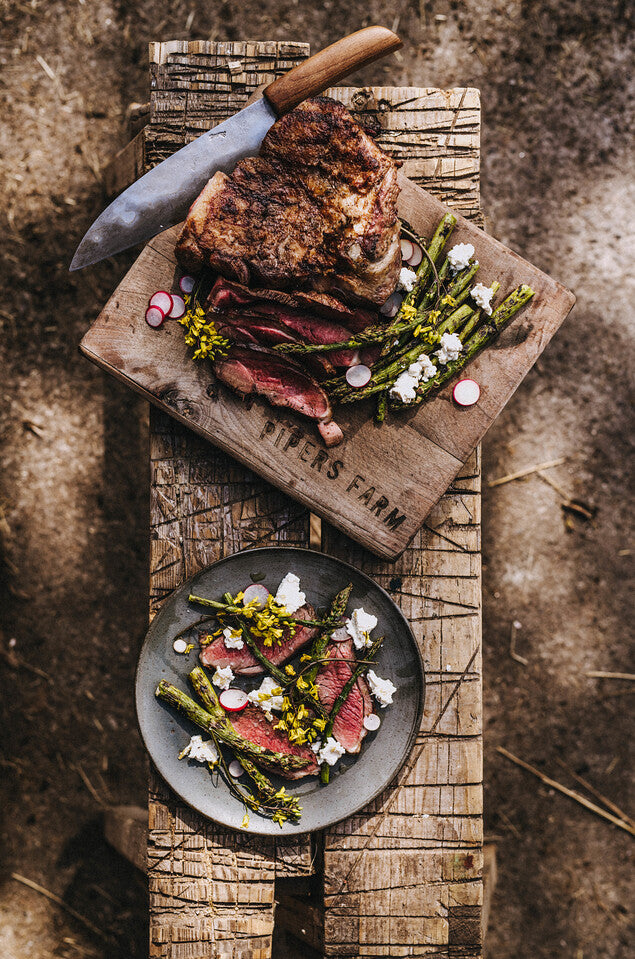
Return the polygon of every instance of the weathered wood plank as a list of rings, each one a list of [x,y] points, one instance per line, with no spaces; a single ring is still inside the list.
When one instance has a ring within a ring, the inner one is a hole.
[[[313,867],[309,837],[280,841],[265,841],[217,827],[181,803],[153,770],[150,785],[150,826],[148,840],[148,865],[150,904],[150,959],[201,959],[209,956],[264,959],[270,956],[274,916],[274,877],[307,875]],[[156,611],[166,596],[188,576],[218,559],[246,547],[274,543],[309,544],[309,519],[307,511],[161,413],[151,411],[151,555],[150,592],[151,612]],[[241,107],[255,87],[308,55],[308,45],[193,43],[151,44],[152,120],[144,131],[147,167],[156,162],[158,149],[167,154],[183,144],[175,139],[170,125],[175,119],[179,130],[194,128],[204,114],[217,122]],[[250,76],[236,81],[227,63],[241,57],[249,58]],[[232,94],[219,97],[217,88],[221,81],[228,84]],[[206,90],[195,95],[190,92],[197,84]]]
[[[388,590],[408,618],[421,651],[426,673],[426,699],[421,728],[410,758],[390,788],[362,812],[328,830],[324,839],[324,956],[354,957],[407,956],[480,956],[482,944],[482,740],[480,526],[480,450],[476,448],[402,556],[393,564],[382,564],[330,526],[323,525],[324,549],[360,566]],[[453,92],[455,99],[470,115],[453,123],[444,112],[448,94],[403,90],[400,101],[407,108],[430,102],[430,111],[414,116],[426,129],[421,138],[430,151],[437,136],[438,163],[421,149],[414,172],[429,187],[430,176],[445,201],[476,220],[478,214],[479,106],[473,91]],[[395,138],[406,132],[411,149],[417,151],[414,120],[396,119],[391,109],[383,116],[382,136]],[[465,133],[460,155],[441,144],[438,131],[442,122],[452,124],[450,139]],[[445,445],[446,437],[435,432],[433,421],[426,432]]]

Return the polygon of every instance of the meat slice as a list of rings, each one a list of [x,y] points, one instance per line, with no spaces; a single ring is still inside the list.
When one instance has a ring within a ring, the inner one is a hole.
[[[330,294],[311,291],[296,291],[292,293],[273,289],[252,289],[219,276],[215,282],[207,301],[207,308],[222,312],[234,310],[244,306],[255,312],[261,311],[264,305],[272,302],[291,309],[300,309],[328,319],[334,319],[353,332],[359,332],[381,321],[377,312],[348,305]]]
[[[300,756],[308,760],[308,764],[300,769],[289,772],[277,767],[267,764],[267,769],[274,769],[283,778],[297,780],[317,773],[318,767],[315,755],[309,746],[290,743],[284,731],[274,729],[275,721],[269,721],[262,710],[256,706],[249,705],[240,713],[231,718],[231,724],[240,736],[267,749],[289,755]]]
[[[358,678],[334,720],[333,735],[349,753],[358,753],[367,731],[363,724],[364,718],[373,712],[369,686],[364,676]],[[316,678],[321,703],[330,710],[355,669],[355,654],[352,639],[348,638],[338,642],[330,642],[327,647],[330,661],[320,668]],[[337,639],[344,631],[338,629]]]
[[[344,326],[331,320],[283,307],[273,303],[264,303],[259,306],[258,312],[276,319],[283,326],[297,335],[301,341],[312,344],[327,344],[343,342],[351,338],[352,332]],[[344,350],[329,351],[328,355],[334,366],[347,367],[358,361],[356,350]]]
[[[199,659],[204,666],[221,668],[230,666],[235,675],[257,675],[264,673],[264,668],[255,658],[246,645],[241,649],[227,649],[222,636],[202,647]],[[293,632],[289,629],[283,637],[281,644],[267,647],[258,639],[257,644],[270,661],[277,665],[284,663],[315,638],[317,630],[315,627],[307,627],[297,626]],[[309,603],[294,612],[294,618],[301,620],[314,619],[315,611]]]
[[[328,397],[316,381],[301,367],[286,357],[260,347],[233,346],[225,358],[217,360],[213,365],[217,378],[243,396],[255,394],[262,396],[275,406],[286,407],[317,421],[318,429],[327,445],[336,445],[343,437],[338,427],[336,432],[331,425],[332,412]],[[326,425],[332,428],[326,431],[321,430]]]
[[[259,156],[240,160],[230,176],[218,171],[192,206],[177,244],[177,258],[186,271],[196,272],[205,265],[240,283],[285,289],[340,293],[360,304],[381,305],[396,288],[401,262],[397,213],[397,164],[378,147],[340,103],[323,96],[307,100],[274,123],[264,139]]]

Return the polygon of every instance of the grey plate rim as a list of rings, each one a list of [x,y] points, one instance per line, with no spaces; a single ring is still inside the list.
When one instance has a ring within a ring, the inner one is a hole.
[[[426,699],[426,679],[422,654],[406,616],[387,591],[370,576],[354,565],[322,551],[298,546],[277,545],[244,549],[223,557],[194,573],[166,596],[149,626],[140,649],[135,670],[135,682],[134,687],[137,727],[147,753],[156,770],[168,787],[189,807],[208,820],[233,831],[235,827],[209,815],[187,797],[179,787],[165,777],[155,762],[151,746],[144,734],[140,713],[140,698],[143,679],[141,672],[141,664],[146,648],[152,640],[156,625],[174,600],[190,589],[193,582],[212,570],[247,554],[253,556],[270,554],[274,552],[293,555],[310,553],[336,565],[344,573],[351,571],[364,580],[375,591],[382,595],[394,608],[403,625],[412,646],[418,666],[418,686],[419,699],[415,717],[399,758],[389,777],[384,779],[375,791],[360,804],[352,803],[351,808],[343,813],[339,811],[331,817],[327,816],[321,825],[312,829],[302,828],[302,819],[297,823],[287,821],[279,831],[274,834],[268,829],[257,828],[258,824],[250,818],[249,826],[238,831],[250,835],[257,835],[270,838],[277,836],[305,835],[311,832],[319,832],[353,815],[376,799],[390,784],[402,769],[413,747],[420,727]],[[358,760],[363,760],[363,751]]]

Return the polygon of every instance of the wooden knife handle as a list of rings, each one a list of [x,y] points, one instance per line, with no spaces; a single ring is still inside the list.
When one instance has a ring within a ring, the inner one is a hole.
[[[370,26],[337,41],[292,69],[265,88],[264,94],[278,116],[285,114],[309,97],[317,95],[352,72],[402,47],[402,42],[396,34],[382,26]]]

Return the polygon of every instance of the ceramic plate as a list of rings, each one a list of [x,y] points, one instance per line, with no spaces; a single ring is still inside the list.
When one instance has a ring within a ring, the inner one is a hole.
[[[309,602],[317,609],[327,608],[335,593],[350,582],[354,583],[348,610],[361,606],[379,620],[373,636],[387,635],[377,659],[377,674],[391,680],[398,688],[391,706],[377,710],[382,721],[378,731],[368,733],[357,756],[345,755],[331,771],[331,782],[323,787],[316,776],[294,782],[270,777],[298,797],[303,810],[299,823],[286,822],[282,828],[250,811],[248,832],[271,835],[296,834],[322,829],[358,811],[376,797],[392,780],[408,756],[419,727],[424,698],[424,679],[420,653],[405,617],[386,592],[358,569],[322,553],[296,548],[276,547],[242,551],[214,564],[187,581],[167,599],[151,625],[141,651],[136,678],[136,707],[142,737],[154,764],[171,788],[187,803],[207,817],[230,828],[240,828],[246,808],[232,796],[220,777],[211,774],[205,766],[177,758],[193,733],[202,732],[153,695],[158,682],[164,678],[193,695],[186,675],[198,662],[197,647],[188,656],[173,652],[173,636],[206,612],[187,603],[190,592],[217,600],[226,591],[234,593],[253,582],[261,582],[274,593],[286,572],[296,572]],[[234,684],[249,689],[260,684],[261,677],[237,678]]]

